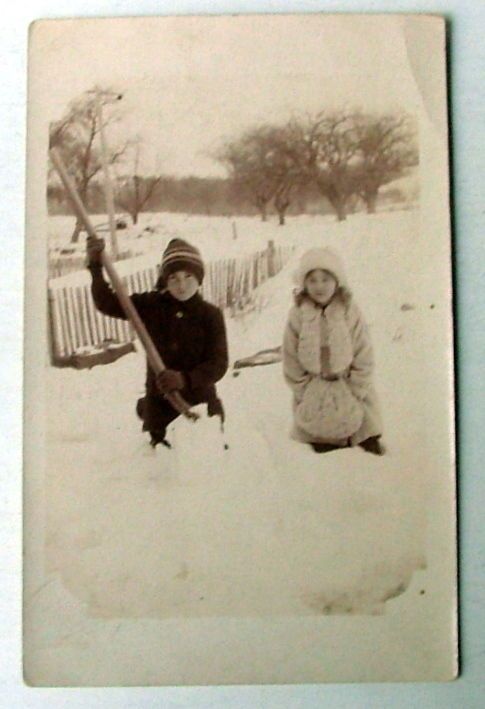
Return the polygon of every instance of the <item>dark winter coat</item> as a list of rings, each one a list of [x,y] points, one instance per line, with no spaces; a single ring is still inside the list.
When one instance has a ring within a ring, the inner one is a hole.
[[[182,372],[187,383],[186,388],[180,392],[189,403],[213,402],[216,398],[215,383],[223,377],[228,367],[228,355],[226,333],[223,315],[220,309],[204,300],[198,293],[186,301],[179,301],[168,293],[156,290],[150,292],[136,293],[130,296],[166,367]],[[91,267],[92,281],[92,293],[96,308],[106,315],[117,318],[127,319],[116,295],[104,278],[101,268]],[[146,388],[147,396],[160,398],[153,371],[147,361]]]

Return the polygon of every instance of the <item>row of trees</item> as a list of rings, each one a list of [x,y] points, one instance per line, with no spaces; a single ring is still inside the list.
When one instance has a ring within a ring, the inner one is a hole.
[[[58,147],[84,203],[93,211],[104,212],[104,200],[101,187],[100,115],[96,102],[99,96],[105,129],[111,125],[108,161],[115,181],[115,200],[117,209],[129,214],[135,225],[141,211],[183,211],[209,214],[258,213],[266,220],[269,209],[274,208],[282,225],[288,210],[303,213],[308,203],[319,199],[342,220],[362,200],[370,213],[374,211],[379,191],[382,186],[403,175],[418,162],[416,126],[408,115],[373,115],[355,112],[322,113],[291,120],[282,126],[262,125],[252,128],[236,139],[223,144],[212,157],[227,169],[227,179],[164,176],[158,170],[156,175],[142,175],[143,143],[139,136],[113,142],[113,135],[123,133],[115,128],[123,118],[116,100],[120,97],[109,88],[98,92],[88,91],[72,102],[63,118],[51,124],[50,143]],[[49,170],[48,197],[50,207],[59,213],[68,209],[66,196],[52,165]],[[77,221],[70,241],[78,241],[82,225]]]
[[[362,200],[370,213],[375,211],[378,194],[381,187],[402,176],[418,163],[417,132],[415,122],[410,116],[402,114],[373,115],[360,112],[342,112],[324,112],[292,120],[281,126],[263,125],[252,128],[235,140],[225,143],[215,156],[227,169],[231,180],[259,210],[262,220],[266,219],[268,206],[272,203],[279,216],[280,223],[284,224],[286,213],[296,194],[312,184],[332,206],[338,219],[343,220],[356,199]]]
[[[247,203],[244,197],[237,194],[229,180],[224,178],[176,177],[167,175],[151,176],[140,175],[135,172],[132,176],[124,175],[115,180],[116,205],[119,211],[130,215],[133,223],[137,223],[141,211],[158,212],[162,211],[212,215],[255,214],[256,210]],[[50,214],[71,214],[72,210],[62,186],[57,184],[53,184],[48,187],[48,201]],[[93,179],[87,190],[85,201],[88,211],[93,214],[102,214],[105,209],[105,200],[101,183]]]
[[[258,209],[243,192],[228,178],[158,176],[127,175],[119,178],[116,182],[116,195],[117,211],[129,215],[135,225],[138,221],[140,212],[168,212],[214,216],[258,216]],[[313,185],[309,184],[295,190],[287,214],[329,214],[333,212],[332,207]],[[47,187],[49,214],[72,215],[72,208],[62,186],[54,182]],[[105,199],[101,182],[95,179],[89,184],[84,202],[90,214],[103,214],[105,210]],[[397,190],[393,201],[402,201],[406,197]],[[356,200],[349,204],[349,209],[354,210],[359,206]],[[268,213],[273,214],[273,207],[270,203]]]

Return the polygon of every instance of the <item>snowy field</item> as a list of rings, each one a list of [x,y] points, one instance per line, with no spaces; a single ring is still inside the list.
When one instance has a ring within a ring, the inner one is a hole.
[[[351,614],[379,614],[391,612],[400,595],[419,594],[419,570],[426,568],[425,513],[430,485],[426,477],[427,422],[433,418],[424,383],[423,351],[427,346],[426,327],[441,305],[432,301],[432,268],[427,263],[426,282],[422,267],[426,249],[420,241],[419,211],[352,215],[345,223],[322,217],[291,217],[285,228],[251,219],[237,219],[238,239],[231,239],[231,220],[162,215],[167,234],[150,235],[150,249],[160,252],[169,237],[179,235],[200,246],[205,260],[263,249],[268,239],[297,247],[291,264],[259,289],[256,310],[235,319],[226,316],[231,361],[280,344],[292,294],[291,276],[300,254],[308,247],[327,244],[340,252],[346,263],[350,283],[369,324],[376,355],[375,383],[382,403],[387,454],[381,459],[354,448],[317,456],[309,447],[289,439],[291,402],[279,363],[241,371],[235,378],[231,369],[218,386],[227,414],[226,434],[229,450],[225,450],[217,422],[204,416],[195,424],[179,419],[168,430],[173,449],[151,451],[134,414],[135,399],[143,392],[145,365],[141,350],[92,371],[49,368],[46,561],[47,569],[91,616],[111,618]],[[52,617],[51,633],[55,633],[55,604],[46,602]],[[55,218],[53,233],[62,219]]]
[[[266,248],[268,239],[274,239],[276,245],[286,245],[292,242],[299,224],[307,225],[309,221],[316,224],[326,222],[333,223],[335,218],[331,216],[314,218],[306,216],[291,218],[285,227],[278,229],[274,220],[263,223],[260,219],[248,217],[207,217],[200,215],[165,213],[141,213],[137,225],[132,225],[131,220],[127,218],[128,228],[117,231],[117,244],[120,252],[131,251],[133,256],[145,256],[160,261],[162,252],[172,238],[184,238],[199,248],[205,260],[215,260],[250,254]],[[58,256],[61,248],[75,251],[72,255],[84,256],[86,234],[82,233],[78,244],[71,244],[70,239],[75,223],[74,217],[64,216],[54,216],[49,218],[49,250],[52,256]],[[106,215],[95,215],[90,218],[94,226],[106,225]],[[104,237],[109,247],[110,238],[107,232],[99,231],[100,235]]]

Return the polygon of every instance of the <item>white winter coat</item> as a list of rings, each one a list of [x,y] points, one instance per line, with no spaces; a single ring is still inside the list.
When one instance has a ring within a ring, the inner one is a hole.
[[[325,377],[337,374],[343,376],[352,392],[362,403],[364,410],[363,424],[350,438],[351,445],[355,445],[371,436],[382,435],[382,426],[378,400],[372,382],[372,376],[374,363],[371,343],[366,324],[357,306],[351,298],[347,300],[336,294],[333,302],[323,309],[308,298],[304,298],[302,303],[293,307],[290,311],[285,331],[282,351],[284,378],[292,389],[294,409],[301,400],[308,382],[314,377]],[[348,442],[313,438],[294,423],[291,437],[303,442],[321,442],[346,444]],[[315,310],[314,320],[317,336],[308,337],[308,314],[312,305]],[[340,332],[334,336],[335,311]],[[331,351],[330,344],[332,342],[343,351],[339,352]],[[341,369],[335,364],[339,362],[345,365],[345,371],[334,371]],[[319,362],[318,372],[312,363]],[[301,343],[304,335],[305,342]]]

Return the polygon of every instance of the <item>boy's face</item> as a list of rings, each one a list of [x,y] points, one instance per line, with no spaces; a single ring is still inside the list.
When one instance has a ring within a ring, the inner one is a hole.
[[[335,293],[338,284],[333,275],[327,271],[320,269],[315,269],[306,276],[304,285],[309,296],[316,302],[321,305],[325,305],[329,303]]]
[[[175,298],[180,301],[185,301],[191,298],[197,292],[199,285],[197,278],[193,274],[188,271],[180,270],[169,275],[166,283],[168,292]]]

